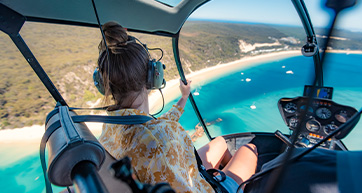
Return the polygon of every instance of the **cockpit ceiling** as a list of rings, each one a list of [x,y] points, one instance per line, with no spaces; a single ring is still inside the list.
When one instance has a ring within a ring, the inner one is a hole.
[[[116,21],[126,28],[154,33],[157,32],[164,32],[174,34],[178,32],[189,15],[198,7],[209,0],[183,0],[174,8],[153,0],[94,0],[95,2],[99,17],[102,24],[108,21]],[[1,3],[27,17],[29,21],[43,21],[59,23],[59,21],[70,22],[76,22],[96,25],[97,22],[93,6],[92,5],[92,0],[14,0],[0,0]]]

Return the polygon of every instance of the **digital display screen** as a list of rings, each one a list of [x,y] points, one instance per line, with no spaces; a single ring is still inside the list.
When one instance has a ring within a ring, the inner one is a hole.
[[[331,87],[316,87],[316,91],[314,95],[313,94],[313,98],[332,99],[333,92],[333,88]],[[304,90],[303,96],[308,96],[312,90],[312,86],[309,85],[305,85]]]

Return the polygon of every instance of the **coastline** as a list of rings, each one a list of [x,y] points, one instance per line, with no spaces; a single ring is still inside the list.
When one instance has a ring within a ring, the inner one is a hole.
[[[186,75],[186,78],[192,80],[192,90],[199,85],[207,83],[211,81],[234,71],[262,63],[272,60],[278,60],[290,57],[301,55],[300,50],[294,50],[290,51],[285,51],[245,57],[235,61],[206,68],[196,71]],[[39,142],[44,132],[44,125],[32,125],[34,126],[12,129],[8,129],[0,130],[0,144],[14,143],[35,142],[41,143]],[[179,79],[175,79],[167,81],[166,87],[162,90],[166,104],[180,96],[179,85]],[[162,98],[158,91],[154,91],[149,95],[150,107],[150,112],[157,112],[161,108]],[[94,135],[100,135],[101,131],[101,123],[86,123],[87,125]],[[335,53],[358,54],[362,54],[362,50],[360,51],[329,50],[326,52]]]
[[[33,155],[39,152],[40,145],[41,139],[44,133],[45,129],[45,125],[34,125],[32,126],[14,129],[6,129],[0,131],[0,153],[1,157],[0,168],[8,166],[10,164],[15,163],[20,160],[28,156]],[[95,136],[100,136],[102,128],[102,123],[86,123],[88,127]]]
[[[0,130],[0,155],[8,157],[6,161],[0,165],[1,166],[6,163],[10,163],[37,151],[40,143],[40,140],[44,132],[44,125],[32,125],[34,126],[15,129],[10,129]],[[294,50],[292,51],[288,51],[278,52],[246,57],[235,61],[223,64],[219,64],[215,66],[196,71],[186,75],[186,78],[192,80],[192,85],[191,89],[194,90],[198,86],[209,82],[234,71],[269,61],[274,60],[280,60],[286,58],[302,55],[299,50]],[[163,91],[165,99],[165,104],[175,99],[180,96],[179,85],[179,79],[174,79],[172,80],[168,80],[166,87]],[[159,92],[154,91],[149,95],[150,107],[150,112],[153,113],[158,111],[161,106],[162,100],[161,96]],[[95,136],[99,136],[101,132],[102,123],[86,123],[89,128]],[[332,53],[362,54],[362,51],[327,50]],[[12,146],[18,149],[19,150],[13,150]],[[25,153],[15,153],[20,151]]]
[[[209,82],[234,71],[242,69],[242,68],[254,66],[258,64],[273,60],[279,60],[290,57],[298,56],[302,55],[300,50],[293,50],[289,51],[276,52],[254,56],[248,56],[232,62],[221,64],[199,70],[186,75],[186,79],[192,79],[192,85],[191,90],[201,84],[205,84]],[[179,85],[179,79],[175,79],[171,80],[166,80],[167,82],[166,86],[163,90],[164,99],[166,104],[180,96]],[[160,109],[160,105],[156,105],[162,103],[162,98],[159,92],[152,92],[149,96],[150,106],[150,112],[156,112]],[[356,54],[362,54],[362,50],[327,50],[327,53],[333,53]]]
[[[200,85],[205,84],[225,75],[240,69],[257,65],[272,60],[278,60],[290,57],[301,55],[301,52],[298,50],[289,51],[277,52],[265,54],[254,56],[248,56],[232,62],[221,64],[199,70],[186,75],[186,79],[192,80],[191,86],[191,90]],[[163,89],[163,93],[166,104],[180,96],[179,85],[179,79],[175,79],[167,81],[165,89]],[[156,112],[160,109],[160,105],[155,105],[162,103],[162,99],[159,92],[154,92],[149,95],[150,107],[150,112]]]
[[[338,53],[353,54],[362,54],[362,50],[327,50],[327,53]]]

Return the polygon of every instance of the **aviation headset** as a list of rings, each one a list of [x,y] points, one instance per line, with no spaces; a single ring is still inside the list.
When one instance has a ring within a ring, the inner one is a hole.
[[[166,83],[165,79],[164,78],[164,74],[163,70],[167,67],[158,60],[157,62],[155,59],[152,59],[150,54],[146,45],[141,42],[136,38],[132,36],[128,36],[128,40],[126,43],[134,42],[137,40],[144,48],[147,52],[150,58],[147,65],[147,69],[146,88],[149,89],[161,89],[165,87]],[[93,75],[94,84],[100,93],[103,95],[105,94],[104,84],[102,79],[102,75],[99,70],[99,67],[97,67],[94,72]]]

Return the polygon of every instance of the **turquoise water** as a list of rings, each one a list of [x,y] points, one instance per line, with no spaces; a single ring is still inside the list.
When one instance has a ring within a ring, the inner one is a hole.
[[[241,69],[216,80],[198,85],[194,85],[195,90],[200,94],[193,97],[204,119],[208,122],[221,118],[223,121],[208,127],[211,135],[215,136],[243,132],[259,131],[262,132],[273,132],[278,129],[285,133],[289,133],[289,129],[285,125],[277,107],[277,101],[283,97],[295,97],[303,95],[304,84],[312,84],[314,73],[314,66],[312,58],[306,58],[302,56],[298,56],[255,66]],[[362,73],[362,55],[352,54],[329,54],[325,63],[324,82],[325,86],[330,86],[334,87],[334,91],[333,100],[338,103],[351,106],[359,110],[362,106],[362,80],[360,77]],[[359,123],[353,131],[343,140],[349,149],[354,150],[362,150],[362,143],[356,136],[362,136],[362,123]],[[180,121],[183,126],[188,130],[192,131],[198,122],[190,104],[188,104]],[[195,145],[203,145],[205,138]],[[249,107],[255,105],[255,110]],[[292,74],[285,72],[292,71]],[[245,80],[249,78],[249,83]],[[169,104],[166,109],[171,105]]]
[[[218,118],[224,120],[208,127],[212,136],[216,136],[233,133],[254,131],[269,132],[273,132],[278,129],[285,133],[289,132],[282,119],[277,108],[277,101],[283,97],[294,97],[302,95],[304,84],[311,84],[313,72],[314,72],[312,59],[298,56],[241,69],[216,80],[210,80],[191,87],[200,94],[194,97],[203,117],[207,121],[212,121]],[[362,73],[362,55],[352,54],[330,54],[328,58],[325,74],[325,86],[334,86],[334,101],[341,104],[352,106],[359,110],[362,106],[362,80],[359,78]],[[9,157],[14,150],[0,147],[0,160],[6,160],[7,164],[0,164],[0,185],[2,188],[2,192],[44,192],[44,183],[38,153],[37,151],[15,162],[8,162]],[[359,139],[362,134],[362,123],[359,123],[353,131],[343,140],[349,149],[354,150],[362,150],[362,141]],[[191,133],[198,121],[189,102],[179,122]],[[200,141],[195,143],[196,147],[206,143],[207,139],[204,136]],[[169,109],[177,100],[165,105],[165,109]],[[61,188],[56,188],[55,193],[63,189]],[[292,70],[293,74],[285,73]],[[249,107],[255,105],[255,110]]]

